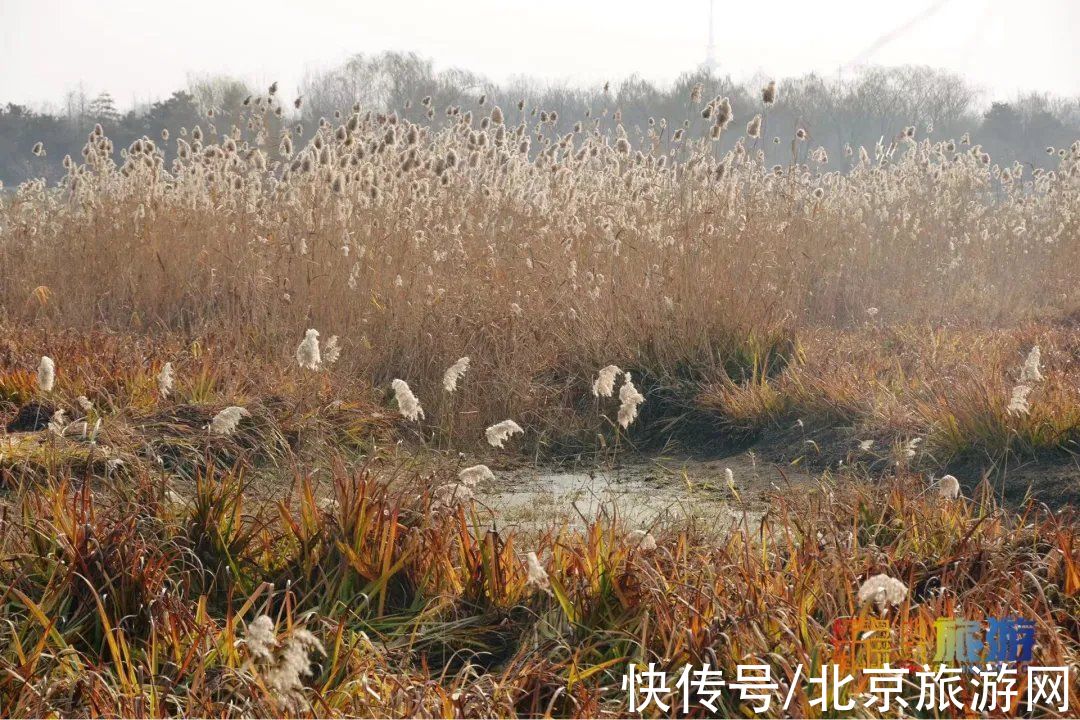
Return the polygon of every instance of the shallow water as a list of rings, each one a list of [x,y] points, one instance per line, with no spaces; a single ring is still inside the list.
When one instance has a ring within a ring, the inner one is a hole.
[[[618,518],[625,526],[646,528],[693,522],[707,529],[721,530],[748,514],[750,522],[760,518],[765,509],[763,495],[792,484],[810,482],[810,475],[763,463],[750,454],[744,453],[714,460],[662,457],[628,460],[613,466],[582,471],[541,468],[496,472],[496,481],[492,486],[481,488],[478,494],[480,501],[492,512],[499,526],[526,529],[549,527],[555,521],[578,527],[599,515]],[[732,469],[734,483],[728,484],[724,468]]]

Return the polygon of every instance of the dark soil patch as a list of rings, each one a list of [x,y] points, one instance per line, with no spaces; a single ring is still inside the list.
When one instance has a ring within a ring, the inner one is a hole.
[[[24,432],[32,432],[46,429],[52,416],[56,410],[55,406],[49,403],[31,401],[19,407],[14,416],[6,425],[7,433]]]
[[[968,459],[950,464],[945,470],[957,477],[965,494],[970,494],[974,487],[984,479],[998,491],[999,496],[1009,505],[1020,505],[1030,497],[1054,510],[1080,505],[1080,458],[1062,454],[1053,454],[1033,459],[996,464],[985,460]]]

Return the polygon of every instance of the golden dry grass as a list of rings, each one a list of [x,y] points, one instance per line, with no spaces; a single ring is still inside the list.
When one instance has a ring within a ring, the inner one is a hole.
[[[832,622],[868,611],[854,599],[861,580],[883,571],[911,590],[890,618],[927,620],[974,608],[986,616],[1019,613],[1036,621],[1040,663],[1077,664],[1080,566],[1076,516],[1029,501],[1002,507],[978,468],[962,480],[967,499],[943,501],[922,476],[958,462],[1072,458],[1078,438],[1080,208],[1079,143],[1050,174],[997,165],[977,147],[945,139],[897,139],[869,149],[851,173],[832,172],[821,153],[792,138],[792,163],[765,169],[753,137],[717,158],[706,126],[692,124],[679,142],[664,122],[640,132],[606,119],[564,136],[532,118],[451,112],[443,127],[416,127],[389,115],[356,110],[283,143],[253,111],[246,128],[174,129],[168,151],[145,139],[117,154],[98,129],[59,187],[27,182],[0,202],[0,417],[65,410],[71,427],[0,436],[0,604],[0,715],[68,715],[615,716],[628,712],[618,681],[628,662],[733,666],[751,657],[784,669],[821,663]],[[709,539],[692,527],[657,527],[658,550],[635,551],[624,526],[596,520],[583,533],[556,526],[524,538],[486,527],[469,503],[432,504],[448,471],[413,470],[409,448],[453,453],[483,447],[484,428],[509,417],[525,428],[516,448],[559,456],[677,441],[703,452],[760,440],[788,458],[829,468],[822,488],[777,493],[765,518]],[[247,632],[264,613],[274,621],[270,643],[315,635],[326,656],[290,690]],[[631,373],[646,400],[628,433],[614,423],[617,406],[589,392],[596,371],[612,362]],[[342,338],[341,360],[313,371],[299,367],[294,352],[308,327]],[[389,387],[393,378],[406,379],[426,410],[419,424],[400,418]],[[233,436],[214,435],[205,426],[230,405],[248,410]],[[536,552],[550,576],[552,596],[528,583],[527,551]],[[472,360],[456,394],[441,388],[444,369],[465,355]],[[1042,380],[1021,381],[1020,368],[1034,345],[1042,348]],[[43,354],[56,360],[56,385],[43,391],[33,372]],[[1027,412],[1008,412],[1013,387],[1031,385]],[[176,387],[166,396],[155,378],[167,361],[176,369]],[[315,490],[314,476],[332,480],[332,502]],[[797,690],[797,714],[814,715],[805,690]],[[736,108],[731,133],[760,108]],[[388,479],[372,468],[380,459],[400,463]],[[252,486],[272,467],[273,493]],[[78,427],[103,422],[95,443]]]
[[[781,678],[768,716],[778,716],[795,664],[815,668],[830,657],[832,623],[869,612],[855,597],[861,581],[881,571],[899,579],[911,590],[886,617],[894,627],[961,614],[976,619],[1017,613],[1036,622],[1037,663],[1074,666],[1080,659],[1080,549],[1076,545],[1076,518],[1030,507],[1018,513],[995,506],[989,487],[956,502],[914,491],[910,475],[889,486],[856,483],[782,493],[769,499],[772,509],[761,523],[744,520],[717,541],[690,529],[656,529],[657,549],[637,549],[622,526],[596,521],[583,532],[554,528],[531,539],[483,528],[468,505],[437,513],[431,506],[430,482],[417,477],[395,494],[363,470],[336,472],[333,503],[318,502],[308,481],[300,477],[279,506],[248,503],[239,476],[209,473],[189,498],[174,499],[151,477],[136,475],[121,492],[81,493],[67,479],[18,488],[6,501],[0,572],[4,580],[0,700],[5,716],[277,716],[296,713],[323,716],[625,716],[627,697],[618,680],[630,662],[655,662],[672,672],[707,662],[732,677],[736,664],[765,661]],[[266,666],[255,661],[244,629],[265,613],[282,643],[302,626],[326,647],[299,690],[282,694]],[[551,595],[528,583],[524,550],[536,551],[549,577]],[[790,713],[815,718],[811,689],[797,687]],[[748,712],[734,694],[724,693],[722,715]]]
[[[950,140],[896,138],[872,149],[850,173],[835,172],[819,152],[794,138],[791,165],[762,168],[752,137],[719,158],[697,120],[677,142],[669,127],[623,128],[608,118],[562,137],[524,113],[506,109],[506,125],[461,111],[431,129],[362,109],[293,137],[286,155],[254,109],[246,128],[174,130],[166,149],[144,138],[115,156],[109,139],[95,131],[57,189],[29,182],[0,204],[0,302],[10,320],[37,326],[88,327],[155,332],[158,327],[214,333],[263,357],[286,357],[308,326],[343,337],[343,367],[379,386],[401,376],[437,411],[450,411],[438,397],[443,369],[465,354],[474,360],[470,432],[511,415],[548,428],[563,428],[578,383],[610,361],[666,379],[697,378],[745,361],[763,341],[807,327],[930,322],[988,326],[1067,316],[1079,307],[1073,268],[1080,266],[1078,144],[1067,151],[1054,173],[998,166],[977,147]],[[734,108],[742,116],[764,108]]]

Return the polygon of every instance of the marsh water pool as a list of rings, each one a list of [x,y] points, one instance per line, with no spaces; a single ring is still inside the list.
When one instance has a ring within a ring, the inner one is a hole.
[[[740,454],[709,460],[663,456],[629,459],[614,465],[583,469],[564,469],[541,467],[495,471],[495,482],[478,490],[477,495],[480,505],[488,510],[501,527],[523,530],[537,529],[561,523],[571,526],[582,526],[598,516],[618,517],[625,526],[647,529],[674,523],[695,522],[709,529],[722,529],[746,518],[752,521],[761,517],[766,509],[765,495],[794,485],[812,482],[811,474],[763,462],[751,453]],[[728,478],[726,469],[731,469],[731,482]]]

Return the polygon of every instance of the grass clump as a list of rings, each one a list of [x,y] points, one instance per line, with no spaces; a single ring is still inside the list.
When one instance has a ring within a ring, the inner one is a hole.
[[[797,359],[772,377],[759,373],[742,382],[724,376],[703,382],[697,403],[725,432],[747,436],[781,450],[789,459],[801,455],[820,467],[860,461],[881,471],[897,464],[936,471],[961,463],[977,468],[1004,467],[1030,462],[1068,465],[1080,450],[1080,351],[1071,327],[1033,326],[1022,329],[981,330],[942,328],[867,328],[857,331],[820,330],[803,334]],[[1029,405],[1020,412],[1010,408],[1010,394],[1024,376],[1025,357],[1038,346],[1045,363],[1038,380],[1029,383]]]
[[[864,580],[881,573],[899,581],[906,590],[887,613],[898,623],[975,612],[989,617],[1018,612],[1036,622],[1036,663],[1065,666],[1080,661],[1080,550],[1075,545],[1076,517],[1032,504],[1013,512],[996,504],[988,487],[969,499],[944,500],[905,477],[884,486],[851,480],[778,493],[760,522],[745,516],[720,531],[673,526],[653,528],[649,544],[611,519],[591,521],[578,531],[554,526],[521,536],[486,526],[470,501],[442,511],[432,506],[433,489],[442,479],[405,474],[389,485],[366,472],[337,470],[322,493],[303,475],[277,503],[247,496],[242,473],[214,471],[198,481],[193,498],[165,497],[155,477],[135,475],[121,492],[79,490],[69,481],[18,487],[7,495],[0,549],[5,611],[0,702],[9,716],[114,714],[264,716],[309,712],[325,716],[391,716],[452,713],[467,716],[626,715],[626,698],[618,683],[628,664],[654,662],[671,671],[708,662],[728,673],[749,659],[770,664],[779,676],[797,662],[812,666],[828,657],[832,624],[866,610],[857,597]],[[796,688],[792,706],[799,715],[817,716],[805,688]],[[534,584],[526,555],[535,552],[547,583]],[[737,695],[725,695],[724,715],[743,714]],[[778,708],[787,690],[781,682],[772,703]]]

